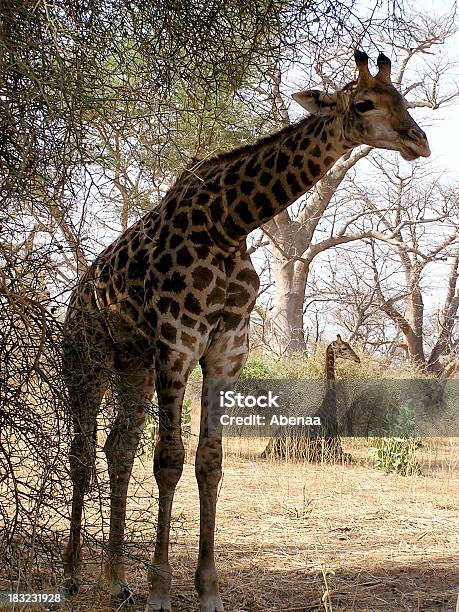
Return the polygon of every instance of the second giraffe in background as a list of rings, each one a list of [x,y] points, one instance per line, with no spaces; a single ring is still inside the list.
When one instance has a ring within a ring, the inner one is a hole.
[[[338,334],[336,339],[326,347],[324,375],[325,383],[325,391],[323,399],[319,408],[315,415],[321,418],[321,427],[287,429],[282,428],[282,435],[278,429],[263,452],[261,457],[286,457],[292,459],[303,459],[309,461],[323,461],[328,462],[346,460],[351,457],[343,452],[338,431],[337,404],[337,386],[335,374],[335,362],[337,358],[346,359],[360,364],[360,358],[348,343]]]

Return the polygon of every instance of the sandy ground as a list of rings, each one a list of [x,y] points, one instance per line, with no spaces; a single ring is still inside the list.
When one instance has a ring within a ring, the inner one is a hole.
[[[459,586],[459,491],[458,440],[444,440],[434,448],[422,449],[422,474],[406,477],[380,472],[364,460],[356,465],[317,465],[255,460],[255,454],[229,444],[219,498],[216,540],[216,555],[221,581],[221,593],[228,612],[327,611],[440,611],[455,612]],[[192,582],[197,553],[199,521],[197,489],[190,452],[174,505],[171,559],[175,572],[172,599],[174,612],[192,612],[199,609]],[[136,462],[129,507],[129,531],[142,547],[131,541],[128,578],[137,596],[137,604],[128,608],[133,611],[142,610],[147,596],[146,565],[154,534],[154,516],[146,523],[144,510],[156,492],[149,459]],[[118,609],[109,600],[101,575],[100,555],[96,545],[87,551],[81,593],[63,606],[65,610],[81,611]],[[85,513],[88,523],[97,515],[98,507]],[[354,448],[354,456],[366,453]]]

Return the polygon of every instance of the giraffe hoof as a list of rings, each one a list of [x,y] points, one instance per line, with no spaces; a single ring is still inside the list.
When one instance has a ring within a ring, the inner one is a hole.
[[[79,581],[78,579],[74,577],[70,577],[65,579],[63,590],[64,596],[66,599],[71,597],[75,595],[79,592]]]
[[[224,612],[224,609],[222,601],[219,595],[214,596],[210,596],[204,600],[201,600],[200,605],[200,612]]]
[[[169,596],[150,596],[145,609],[145,612],[160,612],[158,611],[167,612],[171,612],[171,604]]]

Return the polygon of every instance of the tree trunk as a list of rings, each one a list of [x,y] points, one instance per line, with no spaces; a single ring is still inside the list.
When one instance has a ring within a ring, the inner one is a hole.
[[[420,336],[414,332],[411,326],[405,327],[402,323],[400,327],[406,341],[409,359],[412,364],[424,370],[426,367],[426,362],[424,352],[422,335]]]
[[[448,288],[447,293],[439,321],[439,335],[429,357],[427,365],[427,371],[432,374],[438,377],[445,376],[450,371],[455,372],[455,360],[451,363],[445,363],[441,361],[447,354],[451,352],[454,344],[453,337],[453,331],[455,326],[459,304],[459,296],[457,293],[458,269],[459,265],[459,256],[457,253],[452,260],[448,282]]]
[[[424,349],[424,305],[423,298],[420,286],[421,280],[420,273],[413,265],[410,275],[408,306],[407,317],[409,324],[409,332],[407,333],[402,329],[405,335],[408,347],[409,356],[412,363],[425,370],[427,364]]]
[[[274,346],[275,353],[285,356],[300,352],[306,352],[306,346],[303,322],[303,312],[304,298],[308,272],[308,267],[301,262],[280,258],[277,253],[272,262],[272,271],[275,284],[274,305],[269,317],[270,333]]]
[[[287,356],[297,352],[306,352],[303,319],[304,296],[307,283],[310,263],[321,249],[305,257],[307,250],[310,249],[316,227],[336,191],[341,184],[348,170],[371,151],[371,147],[365,146],[355,152],[344,155],[322,179],[307,196],[306,205],[294,220],[286,210],[279,214],[263,228],[271,243],[272,255],[272,272],[275,283],[274,306],[269,318],[270,332],[274,351],[279,355]],[[302,262],[297,258],[306,259]]]

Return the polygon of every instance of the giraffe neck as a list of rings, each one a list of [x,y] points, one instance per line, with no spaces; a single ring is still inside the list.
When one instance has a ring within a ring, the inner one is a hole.
[[[325,394],[323,403],[327,408],[327,410],[336,410],[336,395],[335,364],[335,354],[332,347],[328,346],[326,350],[325,369]]]
[[[290,126],[253,146],[218,157],[214,160],[215,168],[202,167],[206,174],[201,187],[201,196],[209,202],[213,228],[226,244],[239,244],[252,231],[268,221],[303,195],[327,172],[337,159],[356,145],[345,138],[342,120],[334,116],[327,117],[311,116],[294,126]]]
[[[335,380],[335,356],[333,348],[329,345],[326,350],[325,371],[325,379],[328,381]]]

